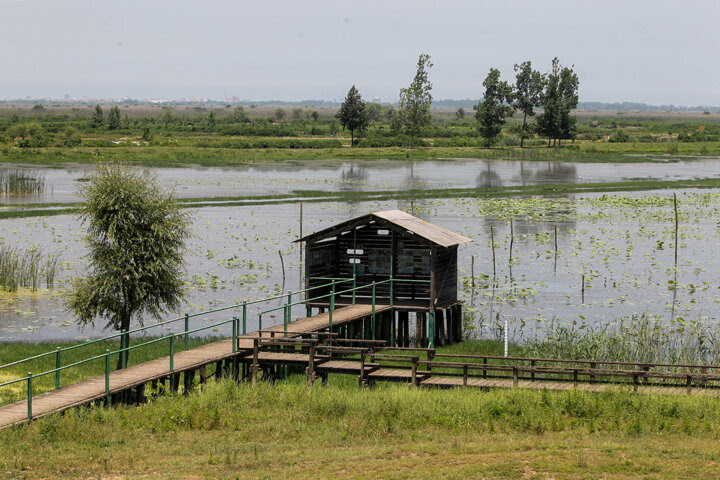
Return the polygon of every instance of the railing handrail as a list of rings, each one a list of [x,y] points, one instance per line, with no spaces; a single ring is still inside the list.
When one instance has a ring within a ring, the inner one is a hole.
[[[145,325],[123,332],[117,332],[101,338],[91,340],[83,343],[60,348],[60,352],[64,352],[106,341],[128,334],[144,331],[177,322],[186,319],[185,315],[179,317],[150,325]],[[280,294],[265,298],[251,301],[246,301],[228,306],[193,314],[188,314],[186,318],[193,318],[223,311],[275,300],[279,298],[284,298],[288,294]],[[57,349],[12,362],[0,366],[0,370],[8,367],[15,366],[30,361],[35,360],[52,355],[57,355]],[[331,285],[332,284],[326,284],[313,286],[293,293],[302,293]],[[182,334],[186,334],[183,330]]]

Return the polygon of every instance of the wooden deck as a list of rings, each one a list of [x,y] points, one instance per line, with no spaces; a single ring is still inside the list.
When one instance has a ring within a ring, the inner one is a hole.
[[[231,340],[228,339],[174,354],[172,374],[170,370],[169,356],[130,367],[123,370],[112,372],[109,377],[110,395],[115,394],[146,383],[186,371],[193,370],[228,358],[233,356]],[[106,398],[105,376],[103,375],[32,397],[33,419],[42,417],[54,412],[65,410]],[[23,400],[15,403],[0,407],[0,428],[28,421],[27,401]],[[329,327],[329,313],[324,313],[315,316],[301,319],[290,324],[287,332],[307,333],[322,330]],[[355,305],[337,309],[333,314],[333,326],[345,324],[370,315],[372,310],[370,305]],[[239,349],[253,349],[253,339],[259,334],[253,333],[241,337],[238,344]],[[390,309],[390,306],[376,306],[375,312],[380,313]],[[296,363],[307,362],[307,355],[297,355]],[[279,325],[266,330],[284,332],[284,325]]]

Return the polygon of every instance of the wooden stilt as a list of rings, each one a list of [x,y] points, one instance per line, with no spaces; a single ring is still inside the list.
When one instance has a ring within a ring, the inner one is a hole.
[[[206,366],[204,365],[199,368],[199,374],[200,384],[205,384],[207,380],[207,375]]]

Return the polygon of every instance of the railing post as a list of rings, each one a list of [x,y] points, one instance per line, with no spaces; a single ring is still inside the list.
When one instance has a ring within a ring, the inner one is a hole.
[[[335,282],[334,280],[331,284],[331,293],[329,311],[329,328],[330,332],[332,332],[333,310],[334,312],[335,304]]]
[[[185,346],[185,351],[189,350],[189,332],[188,334],[189,328],[189,314],[186,313],[184,317],[185,334],[184,338]]]
[[[376,318],[375,311],[376,289],[376,283],[372,281],[371,288],[372,293],[371,304],[372,308],[371,323],[371,327],[372,339],[375,340],[376,336]]]
[[[247,302],[243,300],[242,317],[242,334],[246,336],[247,330],[246,332],[247,322]]]
[[[261,332],[262,330],[262,313],[259,313],[258,316],[258,331]]]
[[[429,328],[428,337],[430,348],[435,348],[435,316],[434,307],[431,307],[429,311]]]
[[[32,421],[32,386],[33,388],[32,379],[32,372],[28,372],[27,381],[27,408],[28,420]]]
[[[170,337],[170,344],[169,369],[170,373],[174,373],[174,340],[175,336],[173,333]]]
[[[391,309],[393,308],[394,304],[394,299],[393,301],[394,293],[394,287],[393,289],[394,281],[392,277],[390,279],[389,285],[390,283],[390,293],[389,304]]]
[[[106,348],[105,357],[105,392],[107,400],[109,401],[109,394],[110,388],[109,384],[110,366],[110,350]]]
[[[125,350],[127,346],[126,343],[126,333],[125,335],[126,330],[121,330],[121,353],[120,351],[121,359],[121,365],[123,369],[126,368],[126,350]]]
[[[289,312],[289,306],[290,305],[286,304],[283,306],[284,320],[284,325],[283,323],[284,331],[284,337],[287,337],[287,332],[289,320],[290,313]]]
[[[61,366],[61,347],[57,347],[56,354],[56,358],[55,385],[55,389],[59,389],[60,387],[60,370],[59,370]]]
[[[236,316],[233,316],[232,323],[232,352],[236,354],[237,348],[237,320],[238,320]]]

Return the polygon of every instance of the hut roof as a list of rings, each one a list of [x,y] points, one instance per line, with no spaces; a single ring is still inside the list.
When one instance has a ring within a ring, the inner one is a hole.
[[[470,242],[470,239],[438,226],[432,224],[400,210],[387,210],[389,211],[376,212],[352,219],[316,232],[299,239],[294,242],[309,241],[314,241],[338,235],[344,231],[369,222],[374,221],[387,225],[393,225],[412,233],[428,242],[444,247],[449,247]]]

